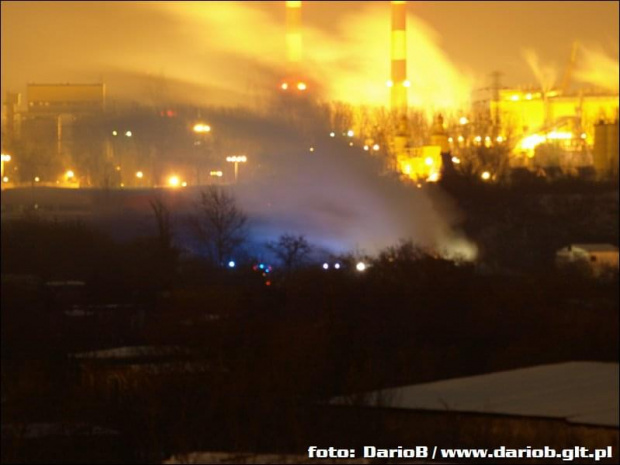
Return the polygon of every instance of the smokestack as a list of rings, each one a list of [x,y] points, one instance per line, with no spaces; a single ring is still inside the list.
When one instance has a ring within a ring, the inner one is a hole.
[[[405,113],[407,108],[407,91],[410,84],[407,79],[406,70],[406,1],[391,1],[392,20],[391,23],[392,28],[391,33],[391,109]]]
[[[286,40],[287,62],[289,67],[289,71],[296,72],[300,65],[302,57],[302,46],[301,23],[301,1],[286,1]]]

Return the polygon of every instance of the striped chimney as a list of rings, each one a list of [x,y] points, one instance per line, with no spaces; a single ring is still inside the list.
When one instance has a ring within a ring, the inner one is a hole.
[[[293,69],[297,69],[301,63],[302,55],[301,15],[301,1],[286,1],[286,46],[288,66]]]
[[[391,24],[391,80],[389,84],[391,87],[391,109],[406,113],[407,105],[407,92],[410,84],[407,79],[406,62],[406,1],[391,1],[391,8],[392,15]]]

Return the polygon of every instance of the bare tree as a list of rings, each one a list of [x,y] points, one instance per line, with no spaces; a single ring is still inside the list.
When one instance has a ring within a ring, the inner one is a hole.
[[[198,239],[207,247],[210,259],[220,266],[246,241],[248,221],[246,214],[237,206],[234,197],[223,190],[212,186],[201,193],[201,197],[196,207],[197,213],[192,219]]]
[[[155,218],[157,229],[159,244],[162,250],[171,250],[173,247],[173,231],[170,216],[170,210],[161,197],[155,197],[149,201],[152,210]]]
[[[267,244],[267,248],[273,252],[279,260],[287,272],[302,265],[305,261],[313,249],[309,242],[305,238],[303,235],[296,236],[291,234],[282,234],[277,241],[272,241]]]

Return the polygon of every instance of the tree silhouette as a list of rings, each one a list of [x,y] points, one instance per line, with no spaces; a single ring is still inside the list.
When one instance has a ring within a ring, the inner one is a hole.
[[[234,197],[223,190],[212,186],[201,193],[201,197],[196,207],[197,213],[191,218],[197,238],[206,246],[210,259],[219,266],[223,265],[225,260],[233,255],[247,239],[247,216],[237,205]]]
[[[286,271],[292,270],[302,265],[306,260],[313,249],[313,248],[303,235],[282,234],[277,241],[272,241],[267,244],[267,248],[274,253]]]

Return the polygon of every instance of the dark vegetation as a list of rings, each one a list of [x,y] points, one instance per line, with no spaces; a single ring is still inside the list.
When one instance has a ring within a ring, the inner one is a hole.
[[[365,272],[354,271],[355,257],[340,257],[343,269],[326,271],[308,259],[312,244],[304,237],[285,235],[268,244],[282,262],[267,282],[250,259],[232,269],[221,266],[227,252],[243,243],[244,216],[226,195],[205,193],[194,222],[202,225],[198,238],[209,247],[207,257],[186,256],[175,242],[169,210],[161,200],[153,200],[153,235],[121,244],[83,224],[50,222],[29,218],[2,224],[2,426],[11,425],[11,435],[3,432],[2,463],[68,462],[57,447],[38,459],[19,433],[29,424],[57,422],[98,425],[121,435],[111,447],[108,436],[88,448],[96,458],[118,454],[113,460],[156,462],[172,453],[196,450],[303,450],[313,406],[332,397],[382,387],[568,360],[618,360],[618,297],[617,274],[609,280],[595,280],[581,270],[558,271],[551,266],[553,251],[569,241],[617,241],[617,204],[617,192],[523,192],[487,185],[447,185],[467,212],[466,231],[482,246],[484,266],[448,261],[405,241],[381,252]],[[123,359],[76,357],[80,353],[123,346],[150,347],[149,351]]]

